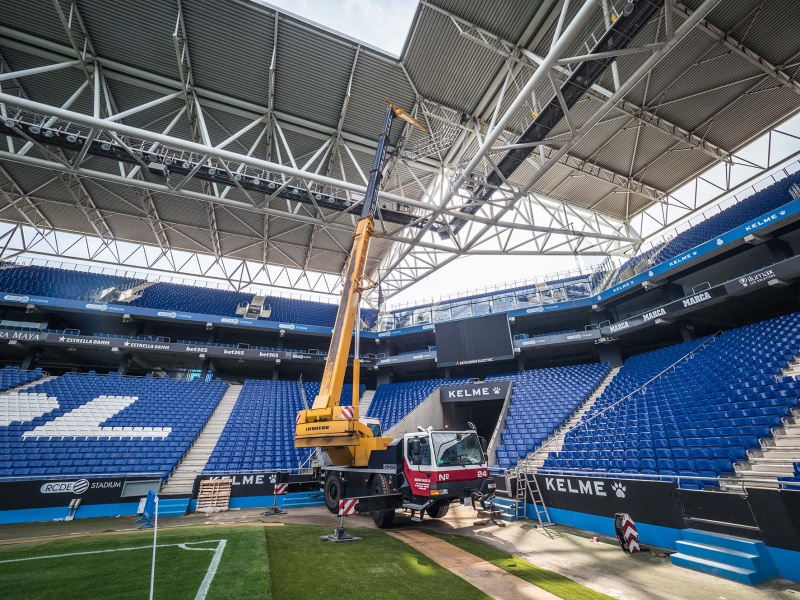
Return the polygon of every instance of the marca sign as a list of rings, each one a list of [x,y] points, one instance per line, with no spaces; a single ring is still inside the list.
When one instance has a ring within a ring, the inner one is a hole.
[[[507,381],[494,381],[488,382],[458,385],[452,386],[440,386],[441,403],[481,401],[492,400],[503,400],[507,397],[511,382]]]
[[[666,310],[663,308],[659,308],[652,311],[646,313],[642,315],[642,319],[646,322],[666,315]]]
[[[707,292],[703,292],[682,300],[682,305],[684,308],[692,306],[712,299],[711,293]]]

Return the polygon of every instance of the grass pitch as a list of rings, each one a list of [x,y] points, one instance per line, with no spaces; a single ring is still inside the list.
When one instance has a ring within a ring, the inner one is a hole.
[[[376,530],[358,530],[362,541],[344,544],[321,542],[319,536],[331,533],[333,528],[295,525],[269,527],[249,526],[160,529],[157,538],[155,597],[163,600],[206,599],[327,599],[336,597],[397,599],[457,596],[463,600],[488,598],[478,590],[403,543]],[[97,598],[116,600],[148,598],[152,549],[152,533],[148,532],[95,536],[0,546],[0,598],[20,600],[63,600]],[[204,596],[200,594],[220,540],[225,540],[218,566]]]
[[[275,599],[328,600],[332,598],[399,600],[433,598],[486,599],[485,594],[407,545],[378,530],[352,530],[362,541],[340,544],[321,542],[319,536],[331,533],[333,528],[301,525],[271,526],[253,523],[240,526],[184,527],[158,530],[154,597],[163,600]],[[90,598],[117,600],[148,598],[153,539],[151,531],[69,538],[0,545],[0,599],[31,600],[66,600]],[[565,599],[596,600],[608,597],[472,539],[453,535],[439,537]]]

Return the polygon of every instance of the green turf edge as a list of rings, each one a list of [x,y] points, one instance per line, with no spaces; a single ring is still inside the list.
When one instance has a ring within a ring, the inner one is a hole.
[[[527,561],[491,546],[478,539],[457,535],[446,535],[436,534],[437,537],[490,563],[565,600],[611,600],[611,597],[579,584],[564,576],[533,564]]]

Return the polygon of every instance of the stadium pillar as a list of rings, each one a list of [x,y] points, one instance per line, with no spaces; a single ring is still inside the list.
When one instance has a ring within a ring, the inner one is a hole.
[[[684,342],[692,341],[696,339],[696,333],[694,328],[691,324],[684,322],[679,323],[679,328],[681,335],[683,343]]]
[[[525,371],[525,358],[523,354],[524,353],[519,353],[516,358],[517,360],[518,371],[521,372]]]
[[[206,378],[208,373],[211,366],[211,362],[210,359],[204,359],[201,366],[201,378],[204,382]]]
[[[771,239],[766,242],[766,245],[772,256],[774,262],[780,262],[794,256],[794,253],[790,244],[784,240],[776,239]]]
[[[667,302],[671,302],[682,298],[686,295],[681,285],[673,284],[668,284],[662,287],[663,291],[664,297]]]
[[[377,386],[386,385],[391,383],[391,372],[388,370],[379,370],[377,373]]]
[[[131,354],[124,354],[120,363],[117,370],[119,374],[123,376],[127,374],[130,363]]]
[[[35,369],[38,355],[39,349],[35,347],[30,348],[23,359],[20,369],[26,371]]]
[[[598,344],[598,357],[601,362],[607,362],[611,364],[612,368],[621,367],[623,363],[621,352],[619,346],[616,344]]]

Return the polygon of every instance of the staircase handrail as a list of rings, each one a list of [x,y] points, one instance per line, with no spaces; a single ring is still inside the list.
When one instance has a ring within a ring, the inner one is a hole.
[[[723,332],[719,330],[687,353],[655,375],[643,384],[623,397],[599,411],[587,419],[582,419],[577,423],[568,429],[558,434],[554,435],[543,443],[539,448],[534,451],[533,456],[529,455],[523,460],[519,461],[518,466],[522,465],[541,456],[546,451],[548,455],[551,451],[549,448],[555,444],[558,440],[563,439],[570,433],[580,427],[586,428],[588,424],[629,399],[639,392],[646,393],[648,387],[653,383],[669,372],[674,370],[676,366],[694,357],[695,353],[702,351],[708,346],[716,341]]]
[[[305,410],[309,410],[309,407],[305,390],[303,382],[302,374],[301,374],[298,381],[300,392],[304,407]]]

